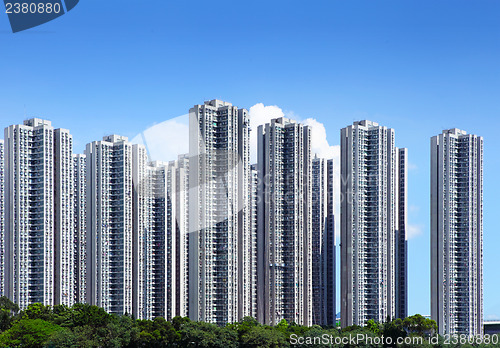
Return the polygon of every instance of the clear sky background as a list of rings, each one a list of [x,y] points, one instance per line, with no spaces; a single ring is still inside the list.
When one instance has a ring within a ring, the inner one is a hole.
[[[500,209],[498,184],[500,141],[498,131],[500,124],[500,0],[384,1],[329,0],[319,1],[178,1],[82,0],[74,10],[50,23],[22,33],[12,34],[5,14],[0,13],[0,127],[20,123],[24,118],[35,116],[52,120],[54,126],[70,129],[74,137],[76,151],[83,151],[85,144],[112,132],[131,137],[155,124],[186,113],[191,106],[213,98],[229,101],[240,107],[249,108],[256,104],[276,105],[286,113],[300,119],[313,118],[325,125],[329,145],[338,145],[340,129],[356,120],[371,119],[396,130],[396,145],[409,148],[409,218],[411,237],[409,241],[409,313],[430,314],[429,247],[429,166],[430,137],[454,126],[485,137],[484,186],[484,311],[486,319],[500,319],[499,274],[500,259],[497,214]]]

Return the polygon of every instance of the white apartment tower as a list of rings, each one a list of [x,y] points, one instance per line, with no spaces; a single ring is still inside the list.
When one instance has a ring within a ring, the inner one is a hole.
[[[341,319],[343,327],[351,325],[365,325],[368,320],[372,319],[379,322],[385,321],[387,317],[395,318],[399,310],[396,300],[406,296],[406,290],[401,295],[396,292],[404,290],[398,285],[406,282],[406,252],[400,250],[406,243],[398,243],[400,237],[405,239],[406,193],[406,149],[398,149],[395,145],[395,133],[393,129],[381,126],[374,122],[364,120],[357,122],[341,130]]]
[[[483,138],[458,129],[444,130],[441,134],[431,138],[431,318],[437,322],[439,334],[452,334],[483,335]]]
[[[175,315],[184,317],[189,315],[189,266],[188,262],[189,244],[189,154],[183,154],[178,156],[178,160],[175,162],[176,178],[176,188],[166,192],[171,196],[175,195],[176,209],[176,269],[176,276],[177,281],[176,288],[176,310]]]
[[[35,118],[26,121],[21,125],[12,125],[5,129],[5,271],[5,295],[25,309],[31,303],[39,302],[48,305],[62,304],[71,306],[75,300],[74,246],[75,238],[73,226],[74,222],[72,194],[73,185],[72,137],[67,130],[53,128],[50,121]]]
[[[245,235],[249,233],[248,201],[249,197],[249,123],[247,110],[238,108],[229,103],[217,100],[211,100],[190,109],[189,116],[190,129],[189,216],[189,315],[191,319],[220,324],[236,321],[247,314],[243,310],[250,307],[243,304],[245,298],[243,285],[244,269],[243,255]]]
[[[312,218],[311,133],[309,127],[283,117],[274,119],[269,123],[258,127],[258,170],[259,180],[258,195],[260,199],[258,206],[258,269],[257,273],[258,283],[258,322],[274,325],[283,319],[303,325],[312,325]]]
[[[248,246],[246,250],[244,259],[246,264],[245,266],[247,270],[247,280],[245,280],[245,285],[248,289],[245,293],[248,297],[245,301],[249,307],[244,311],[250,316],[257,319],[257,250],[258,212],[259,197],[258,194],[258,185],[259,179],[258,175],[257,164],[252,164],[250,171],[250,207],[249,211],[250,221],[250,230],[251,232],[248,237]]]
[[[0,296],[4,296],[4,261],[5,257],[4,240],[4,141],[0,138]]]
[[[74,227],[74,178],[73,155],[73,140],[71,135],[68,130],[62,129],[56,129],[54,132],[55,158],[55,192],[54,196],[55,202],[55,268],[55,304],[62,304],[68,306],[72,306],[75,302],[76,296],[75,249],[75,245],[77,238]]]
[[[86,211],[87,204],[86,199],[86,156],[82,154],[73,154],[74,176],[74,192],[73,196],[74,200],[74,227],[76,244],[75,242],[75,268],[76,290],[76,303],[86,303],[87,277],[87,246]]]
[[[148,165],[148,155],[145,146],[136,144],[132,145],[132,188],[133,194],[132,215],[132,246],[133,250],[132,261],[132,313],[136,319],[153,319],[150,310],[152,307],[151,303],[152,289],[150,288],[151,264],[150,260],[153,243],[151,236],[152,232],[151,219],[153,204],[152,200],[153,198],[150,192],[152,183]]]
[[[167,163],[155,161],[148,164],[145,181],[146,185],[144,209],[145,224],[140,251],[139,265],[142,269],[141,281],[144,285],[141,294],[143,312],[138,314],[143,318],[150,319],[160,316],[168,320],[176,316],[187,316],[187,222],[188,206],[187,202],[188,194],[188,160],[186,155],[180,155],[178,161],[171,161]]]
[[[317,325],[336,325],[336,283],[335,278],[336,274],[335,267],[336,263],[335,240],[334,201],[334,176],[333,159],[328,159],[320,158],[316,155],[312,161],[312,220],[311,224],[312,232],[312,309],[312,324]]]
[[[87,144],[86,150],[87,198],[87,303],[104,308],[107,312],[120,314],[127,313],[132,313],[133,297],[132,293],[133,279],[133,220],[132,145],[126,137],[114,135],[104,137],[102,141],[97,141]]]
[[[396,221],[396,297],[396,318],[406,318],[408,315],[408,264],[408,242],[406,226],[407,226],[407,208],[408,204],[407,191],[408,172],[407,174],[408,150],[405,148],[398,148],[396,153],[397,169],[396,196],[398,213]]]

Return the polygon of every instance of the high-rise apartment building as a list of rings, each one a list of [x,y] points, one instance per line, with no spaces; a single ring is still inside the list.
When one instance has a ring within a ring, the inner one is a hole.
[[[407,209],[408,205],[407,194],[407,186],[408,150],[405,148],[397,148],[396,155],[397,166],[396,170],[398,174],[396,185],[396,194],[398,214],[396,221],[396,291],[396,312],[395,314],[396,318],[406,318],[408,315],[408,261],[407,232],[406,228],[407,224]]]
[[[257,212],[258,218],[258,320],[262,323],[274,325],[284,319],[304,325],[312,325],[312,211],[311,132],[309,127],[283,117],[274,119],[269,123],[258,127],[258,170],[259,180],[258,195],[260,199]]]
[[[176,310],[175,315],[184,317],[189,315],[189,266],[188,262],[189,244],[189,154],[183,154],[178,156],[178,160],[175,162],[176,180],[176,188],[172,187],[170,191],[167,190],[167,194],[176,198],[171,200],[176,202],[176,256],[175,260],[176,264],[175,268],[177,281],[176,286]]]
[[[248,199],[249,195],[249,123],[247,110],[238,108],[229,103],[217,100],[211,100],[190,109],[189,116],[190,140],[189,153],[190,160],[189,189],[189,315],[192,319],[221,324],[236,321],[245,315],[244,308],[250,308],[243,303],[245,298],[242,279],[245,274],[243,256],[245,235],[249,233]]]
[[[244,259],[246,264],[247,274],[247,278],[244,284],[247,288],[245,293],[248,297],[245,302],[249,307],[245,310],[245,314],[257,319],[257,258],[257,245],[258,217],[257,213],[258,211],[259,198],[258,193],[258,185],[259,179],[258,175],[257,164],[252,164],[250,171],[250,198],[249,202],[250,206],[249,210],[250,222],[250,230],[251,232],[248,237],[248,242]]]
[[[456,334],[479,335],[483,334],[483,138],[458,129],[445,130],[440,134],[431,138],[431,318],[437,322],[439,334]]]
[[[87,192],[87,303],[104,308],[107,312],[120,314],[127,313],[132,313],[133,299],[133,204],[132,145],[126,137],[114,135],[104,137],[102,141],[97,141],[87,144],[86,150]]]
[[[76,255],[75,245],[77,241],[74,226],[74,174],[72,137],[68,130],[62,129],[56,129],[54,132],[54,152],[55,188],[54,192],[55,236],[55,304],[62,304],[67,306],[71,306],[75,303],[76,297],[76,286],[75,259]]]
[[[4,141],[0,138],[0,296],[4,296],[4,261],[5,257],[4,240]]]
[[[143,317],[149,319],[160,316],[169,319],[178,316],[187,316],[187,280],[187,247],[188,181],[188,157],[182,154],[177,161],[163,162],[152,162],[148,164],[146,183],[146,199],[144,213],[147,217],[143,237],[143,255],[140,260],[143,270],[141,279],[144,283],[142,308],[144,309]]]
[[[87,235],[86,214],[87,210],[86,191],[86,156],[82,154],[73,154],[74,176],[74,192],[73,196],[74,200],[74,227],[76,244],[75,242],[75,270],[76,292],[76,303],[86,303],[87,279]]]
[[[365,325],[369,319],[382,322],[388,317],[395,318],[400,307],[396,300],[403,301],[406,296],[406,289],[400,286],[406,282],[406,250],[401,250],[406,244],[398,240],[405,238],[406,194],[406,150],[395,147],[395,131],[371,121],[359,121],[341,130],[341,319],[343,327],[351,325]]]
[[[336,325],[336,283],[335,279],[336,273],[335,267],[336,263],[335,240],[334,201],[334,175],[333,160],[315,157],[312,161],[312,193],[311,197],[312,211],[311,233],[312,245],[312,324],[319,325]]]
[[[136,318],[143,319],[152,319],[151,309],[154,307],[151,301],[153,292],[151,287],[152,283],[150,280],[152,263],[151,262],[153,242],[152,233],[153,233],[152,222],[153,195],[150,191],[152,188],[151,174],[148,167],[148,155],[145,146],[134,144],[132,147],[132,188],[133,192],[132,219],[133,230],[132,231],[132,246],[133,250],[132,261],[132,313]]]
[[[22,308],[26,308],[31,303],[39,302],[48,305],[60,304],[73,305],[75,298],[74,263],[74,223],[72,193],[73,185],[72,137],[67,130],[53,128],[50,121],[35,118],[26,121],[21,125],[13,125],[5,128],[5,206],[10,208],[5,210],[5,294]]]

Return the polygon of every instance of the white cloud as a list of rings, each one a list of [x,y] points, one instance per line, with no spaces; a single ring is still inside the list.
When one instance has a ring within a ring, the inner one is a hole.
[[[131,142],[145,145],[151,160],[168,161],[177,159],[179,154],[189,153],[189,144],[188,140],[189,136],[189,115],[186,114],[157,124],[147,129],[132,139]]]
[[[339,146],[330,146],[327,140],[326,130],[323,124],[312,118],[308,118],[303,123],[311,127],[311,144],[313,153],[317,153],[319,157],[332,159],[339,155]]]
[[[312,152],[320,157],[334,160],[334,183],[336,191],[340,189],[340,145],[333,146],[328,143],[326,129],[322,123],[313,118],[302,119],[292,111],[283,112],[283,110],[276,105],[266,106],[262,103],[257,103],[249,109],[250,124],[252,129],[251,136],[251,162],[255,164],[257,156],[257,130],[258,126],[270,122],[271,118],[288,117],[311,127],[311,142]],[[335,194],[336,234],[338,239],[340,236],[340,194]]]
[[[407,238],[410,239],[414,238],[422,234],[423,232],[423,226],[421,225],[408,224],[407,227]]]
[[[420,211],[420,207],[416,205],[410,205],[409,207],[409,211],[413,213],[418,213]]]
[[[179,154],[187,153],[189,150],[189,115],[186,114],[175,118],[170,119],[155,125],[147,129],[133,138],[130,142],[144,144],[148,151],[152,160],[168,161],[176,159]],[[252,130],[250,142],[251,146],[251,163],[256,163],[257,139],[257,130],[258,126],[270,122],[271,119],[286,116],[311,127],[312,137],[312,151],[322,158],[332,158],[336,160],[336,168],[339,165],[338,160],[340,151],[339,146],[330,146],[327,140],[325,128],[323,124],[312,118],[302,120],[292,112],[288,112],[285,114],[281,108],[275,105],[266,106],[261,103],[257,103],[249,109],[250,125]]]
[[[414,170],[418,169],[418,166],[415,164],[411,162],[408,162],[408,170]]]
[[[281,108],[275,105],[266,106],[262,103],[258,103],[251,107],[249,110],[250,125],[252,130],[251,135],[251,162],[255,163],[256,159],[257,143],[257,130],[258,126],[269,122],[273,119],[285,116],[286,117],[302,123],[311,127],[312,143],[312,152],[317,153],[319,157],[328,158],[335,158],[339,156],[339,146],[329,146],[327,139],[326,130],[323,124],[315,119],[309,118],[303,120],[292,111],[287,111],[286,115]]]
[[[493,314],[488,314],[490,315],[485,315],[484,319],[488,321],[493,321],[500,320],[500,316]]]
[[[335,181],[335,187],[338,191],[340,187],[340,146],[330,146],[327,140],[326,130],[323,124],[315,119],[309,118],[303,120],[291,111],[284,112],[281,108],[275,105],[265,106],[262,102],[252,106],[249,110],[250,125],[252,130],[250,139],[251,151],[251,163],[255,163],[257,155],[257,130],[258,126],[269,122],[273,119],[285,116],[298,122],[303,123],[311,127],[312,138],[311,142],[313,154],[317,153],[319,157],[334,159]],[[179,154],[188,153],[189,149],[189,115],[186,114],[154,125],[133,138],[131,142],[145,145],[151,160],[168,161],[177,159]],[[340,204],[339,199],[340,195],[335,194],[336,206],[335,212],[337,217],[336,222],[336,236],[340,237]]]
[[[277,106],[266,106],[262,103],[258,103],[253,106],[249,109],[249,117],[251,130],[250,137],[250,160],[252,164],[257,162],[257,130],[259,125],[262,125],[270,122],[272,119],[282,117],[284,116],[282,109]]]

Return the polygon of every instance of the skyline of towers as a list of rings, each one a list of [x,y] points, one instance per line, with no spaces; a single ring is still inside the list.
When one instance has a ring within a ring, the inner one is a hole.
[[[91,291],[97,304],[114,313],[131,313],[138,318],[189,316],[189,298],[193,288],[220,296],[218,314],[204,320],[222,324],[231,314],[233,322],[247,315],[263,317],[272,305],[287,303],[268,322],[277,324],[282,316],[305,325],[335,323],[335,245],[333,201],[335,194],[333,161],[312,156],[308,126],[279,117],[259,128],[259,162],[250,167],[248,112],[216,99],[191,108],[191,124],[198,133],[194,136],[198,149],[171,162],[150,162],[144,146],[131,144],[126,137],[112,135],[88,144],[85,154],[73,154],[71,133],[64,129],[54,129],[49,121],[34,118],[6,128],[4,146],[0,143],[0,199],[0,218],[4,218],[8,233],[3,234],[2,255],[8,268],[15,264],[26,269],[17,283],[16,295],[21,308],[32,302],[69,305],[87,300]],[[407,316],[407,150],[395,147],[394,131],[370,121],[360,121],[342,130],[342,197],[352,198],[351,212],[355,212],[357,227],[350,236],[376,245],[371,251],[362,244],[354,245],[357,266],[364,274],[348,278],[342,265],[341,301],[349,299],[344,280],[355,281],[365,298],[376,293],[377,310],[363,305],[363,311],[377,313],[377,320]],[[437,320],[442,331],[467,326],[466,333],[482,331],[482,138],[452,128],[433,138],[431,186],[432,314],[445,309]],[[204,273],[193,274],[190,265],[200,256],[189,251],[190,238],[200,245],[208,232],[212,239],[208,246],[217,253],[202,260],[207,266]],[[267,277],[275,276],[275,295],[263,297]],[[344,242],[349,235],[344,229],[346,214],[341,214],[342,234],[341,259],[345,265]],[[262,247],[268,243],[285,262],[268,262],[270,251]],[[190,230],[190,212],[198,211],[200,230]],[[14,272],[6,273],[4,292],[9,295],[7,285],[13,289]],[[373,259],[378,265],[375,283],[368,280]],[[221,279],[218,284],[203,282],[201,274]],[[281,289],[290,279],[297,280],[288,293]],[[17,232],[12,234],[14,213],[19,215]],[[2,212],[3,203],[14,208]],[[189,287],[189,280],[195,278],[197,285]],[[2,148],[5,161],[2,167]]]
[[[406,201],[401,202],[399,197],[406,197],[406,180],[401,181],[400,176],[406,177],[405,162],[398,161],[400,150],[395,145],[395,135],[393,129],[381,126],[374,122],[363,120],[341,129],[341,288],[341,316],[342,326],[363,325],[370,319],[383,323],[387,317],[395,319],[398,306],[396,299],[401,300],[407,293],[399,285],[399,271],[406,263],[406,251],[398,254],[396,249],[406,247],[403,243],[398,243],[399,234],[398,227],[403,235],[405,219],[399,215],[406,215]],[[397,294],[398,289],[402,294]]]
[[[312,320],[312,214],[311,196],[312,192],[311,169],[311,132],[309,127],[282,117],[258,127],[258,155],[257,166],[259,182],[257,194],[261,198],[258,207],[257,251],[258,255],[257,271],[258,287],[258,302],[257,319],[264,324],[277,325],[282,319],[311,326]]]
[[[453,128],[431,138],[431,281],[431,318],[437,322],[440,334],[460,334],[483,335],[483,169],[483,138],[458,129]]]

